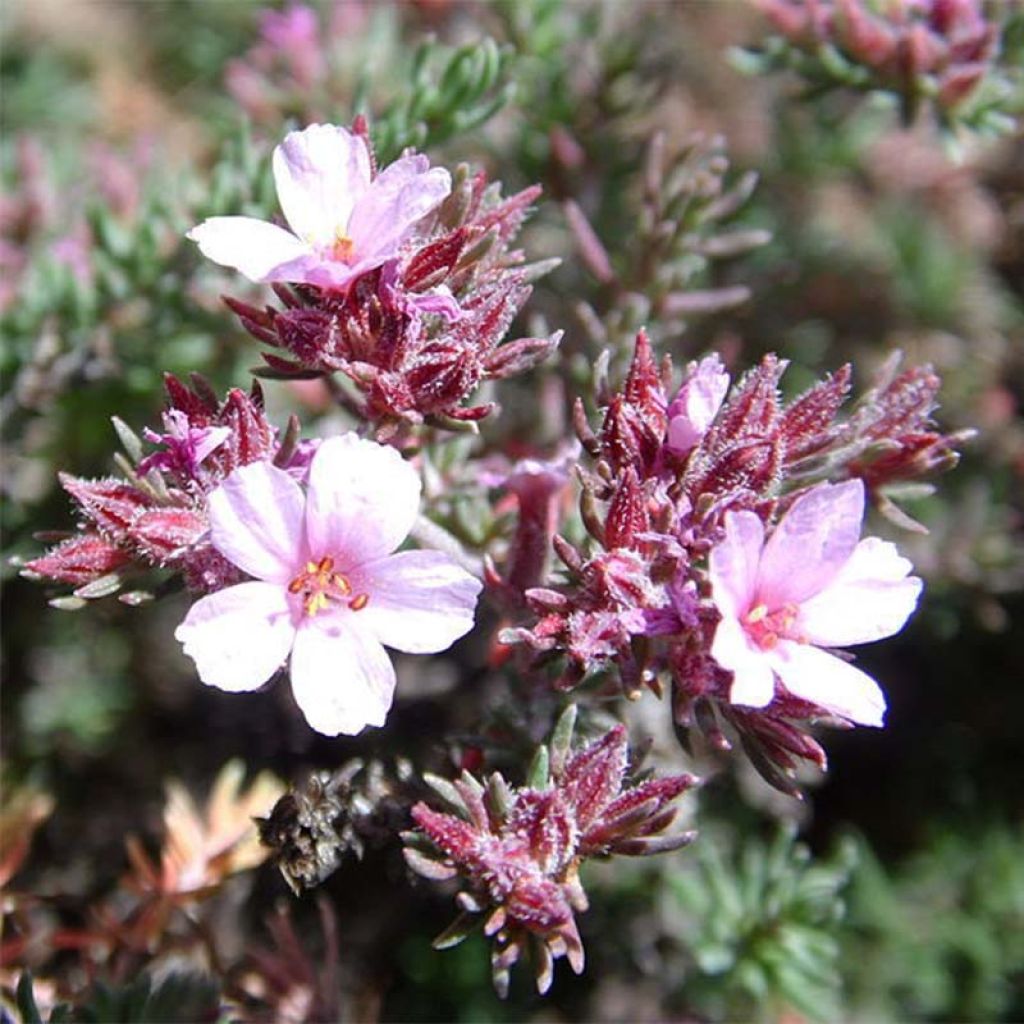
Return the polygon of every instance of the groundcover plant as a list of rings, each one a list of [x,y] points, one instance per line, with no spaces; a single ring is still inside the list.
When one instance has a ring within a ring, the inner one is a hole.
[[[489,3],[89,4],[74,1],[10,14],[0,231],[4,452],[4,755],[0,834],[0,1015],[25,1021],[660,1020],[1012,1019],[1024,1013],[1024,843],[1019,786],[1020,645],[1009,638],[1024,588],[1022,367],[1024,11],[1010,0],[768,0],[715,4]]]

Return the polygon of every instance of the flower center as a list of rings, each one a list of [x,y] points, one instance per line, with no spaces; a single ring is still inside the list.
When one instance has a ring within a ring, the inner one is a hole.
[[[353,255],[355,246],[353,240],[345,234],[343,230],[339,228],[336,233],[330,252],[333,260],[344,263],[350,263]]]
[[[748,636],[763,650],[772,650],[780,639],[792,639],[803,643],[802,638],[793,631],[799,612],[798,605],[788,603],[771,612],[764,603],[754,606],[743,618],[743,626]]]
[[[365,593],[353,595],[353,589],[350,582],[342,573],[334,571],[334,560],[329,556],[324,556],[318,562],[308,561],[303,570],[290,581],[287,588],[290,593],[301,597],[305,613],[310,617],[329,607],[331,602],[345,602],[351,610],[358,611],[365,607],[369,600],[369,595]]]

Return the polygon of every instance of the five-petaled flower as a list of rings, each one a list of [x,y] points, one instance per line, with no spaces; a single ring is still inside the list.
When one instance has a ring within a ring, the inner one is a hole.
[[[264,461],[238,468],[208,497],[211,542],[224,556],[255,579],[212,593],[194,604],[176,633],[205,683],[232,692],[255,690],[269,679],[289,655],[293,695],[312,728],[327,735],[356,734],[368,725],[382,726],[392,701],[396,673],[382,645],[413,654],[443,651],[471,628],[481,584],[442,552],[422,550],[393,553],[409,534],[419,510],[420,480],[415,470],[393,449],[349,434],[323,441],[312,460],[306,493],[290,474]]]
[[[273,224],[245,216],[220,216],[208,219],[187,234],[208,258],[219,264],[236,269],[254,281],[303,283],[341,291],[356,277],[393,259],[417,224],[451,193],[451,176],[445,168],[430,168],[427,156],[408,153],[374,176],[366,140],[340,126],[316,124],[289,134],[273,153],[273,168],[279,201],[292,232]]]
[[[773,700],[776,676],[789,693],[841,717],[865,725],[882,725],[886,699],[873,679],[838,656],[821,649],[871,642],[898,632],[915,607],[922,585],[892,544],[873,538],[859,539],[864,509],[864,488],[858,479],[835,485],[822,483],[795,500],[766,542],[761,518],[749,511],[731,512],[725,518],[725,539],[710,552],[709,568],[714,600],[721,615],[710,652],[718,663],[735,674],[730,695],[731,703],[762,708]]]

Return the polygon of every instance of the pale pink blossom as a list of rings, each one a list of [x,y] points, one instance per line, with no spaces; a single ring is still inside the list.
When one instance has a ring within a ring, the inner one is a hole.
[[[273,153],[273,169],[279,201],[291,230],[246,216],[211,217],[187,234],[208,258],[219,264],[235,268],[254,281],[306,283],[326,288],[343,289],[353,278],[392,259],[418,223],[449,195],[452,179],[444,168],[431,168],[426,156],[408,153],[373,177],[366,140],[337,125],[314,125],[288,135]]]
[[[729,386],[730,378],[717,354],[712,354],[699,362],[690,364],[687,377],[667,409],[668,423],[666,441],[666,448],[679,455],[686,454],[698,444],[711,425],[723,402]]]
[[[859,540],[864,508],[864,489],[859,479],[837,484],[820,484],[795,500],[766,542],[761,518],[746,510],[725,515],[725,539],[711,550],[709,565],[713,598],[721,614],[710,652],[718,663],[735,674],[730,697],[733,704],[761,707],[773,701],[777,679],[789,693],[841,717],[865,725],[882,725],[886,699],[873,679],[841,657],[824,649],[870,642],[897,633],[915,608],[922,584],[892,544],[873,538]]]
[[[420,480],[415,470],[393,449],[349,434],[322,442],[312,460],[306,492],[290,474],[263,461],[236,469],[209,497],[211,542],[224,556],[255,579],[206,596],[194,604],[176,633],[205,683],[232,692],[253,691],[269,680],[289,656],[293,694],[311,727],[327,735],[356,734],[368,725],[381,726],[392,703],[396,674],[383,645],[413,654],[443,651],[471,628],[481,584],[444,553],[422,550],[393,553],[409,534],[419,510]]]

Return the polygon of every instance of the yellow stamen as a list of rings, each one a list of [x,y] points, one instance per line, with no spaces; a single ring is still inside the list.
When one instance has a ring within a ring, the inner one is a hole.
[[[764,604],[760,604],[751,610],[746,617],[746,621],[751,624],[759,622],[766,618],[768,614],[768,607]]]
[[[339,229],[337,233],[331,249],[331,255],[334,260],[345,263],[350,263],[354,252],[354,244],[353,240]]]
[[[793,630],[799,615],[799,609],[795,604],[788,603],[773,611],[762,603],[751,609],[743,618],[743,624],[748,635],[762,650],[773,650],[781,639],[795,640],[802,643],[806,640]]]
[[[352,586],[345,575],[334,571],[334,560],[329,556],[325,556],[316,561],[308,561],[302,571],[288,583],[287,590],[294,595],[301,595],[304,610],[307,615],[312,616],[328,608],[331,602],[346,600],[352,593]],[[350,609],[359,610],[368,604],[369,594],[361,594],[348,602]]]

